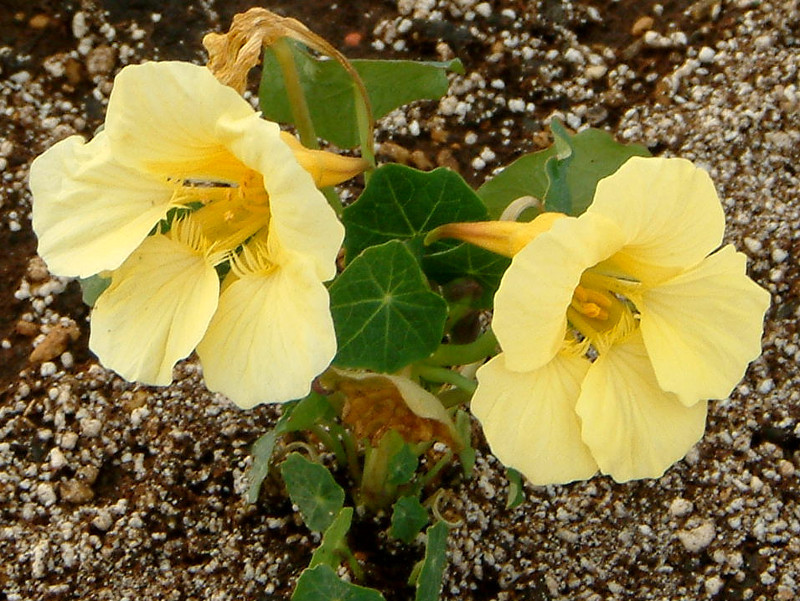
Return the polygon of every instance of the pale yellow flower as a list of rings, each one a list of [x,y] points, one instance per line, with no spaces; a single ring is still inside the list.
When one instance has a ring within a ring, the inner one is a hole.
[[[742,377],[749,362],[759,355],[763,321],[770,295],[745,276],[746,258],[729,246],[721,247],[725,217],[709,176],[684,159],[633,158],[626,162],[617,172],[599,182],[592,206],[581,217],[561,217],[516,253],[496,295],[493,327],[503,352],[477,371],[479,384],[471,406],[494,452],[505,464],[517,468],[536,484],[561,483],[590,477],[597,469],[619,481],[659,476],[703,436],[707,399],[726,397]]]
[[[264,120],[235,91],[219,83],[206,68],[185,63],[171,62],[125,67],[118,75],[110,98],[104,130],[87,143],[78,135],[65,139],[37,158],[31,166],[30,184],[33,194],[33,226],[39,238],[39,252],[55,274],[85,277],[112,270],[112,284],[99,298],[92,313],[90,346],[104,364],[130,380],[159,385],[171,383],[173,365],[197,348],[209,389],[225,393],[243,407],[304,397],[313,378],[326,368],[335,353],[335,339],[325,282],[336,274],[335,260],[343,238],[343,228],[317,187],[345,180],[363,169],[362,161],[303,148],[275,124]],[[164,234],[152,230],[173,209],[188,209]],[[221,288],[216,268],[226,262],[231,268]]]

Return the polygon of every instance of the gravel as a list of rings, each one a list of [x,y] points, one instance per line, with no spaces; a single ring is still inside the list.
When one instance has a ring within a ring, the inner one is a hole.
[[[390,113],[379,127],[379,150],[415,164],[450,165],[476,185],[519,154],[547,145],[546,122],[560,116],[571,128],[605,127],[623,141],[645,144],[656,154],[686,157],[707,168],[716,183],[728,218],[727,240],[749,255],[751,275],[773,295],[762,354],[730,397],[710,404],[706,437],[660,480],[617,484],[605,477],[567,486],[525,487],[527,502],[512,510],[504,509],[507,487],[502,466],[481,447],[472,481],[453,483],[440,509],[453,523],[443,600],[655,600],[740,599],[788,601],[800,597],[800,394],[798,318],[800,109],[797,1],[653,2],[398,0],[396,5],[362,11],[357,19],[343,19],[344,4],[306,21],[339,44],[355,28],[365,35],[357,55],[465,60],[467,75],[453,75],[449,93],[437,103],[423,103]],[[67,599],[286,599],[316,543],[272,482],[258,507],[244,502],[249,446],[279,415],[273,406],[242,413],[225,398],[205,392],[198,366],[191,359],[178,366],[174,385],[159,390],[127,383],[100,367],[86,348],[88,327],[75,282],[48,275],[33,252],[26,179],[31,158],[73,132],[89,137],[101,121],[114,73],[126,64],[159,57],[204,61],[198,41],[207,29],[227,27],[233,7],[209,0],[161,10],[123,10],[109,2],[57,3],[4,16],[2,24],[20,35],[0,37],[0,167],[0,240],[8,250],[0,306],[12,319],[2,322],[1,362],[10,373],[0,396],[0,600]],[[411,598],[401,579],[417,556],[385,544],[364,517],[351,543],[369,565],[377,565],[371,584],[387,586],[387,601]],[[37,362],[26,357],[41,347]]]

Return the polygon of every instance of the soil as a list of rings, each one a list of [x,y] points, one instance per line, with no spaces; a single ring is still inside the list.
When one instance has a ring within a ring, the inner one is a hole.
[[[749,255],[751,276],[774,295],[764,338],[764,351],[730,398],[710,403],[706,437],[661,479],[619,485],[606,477],[562,487],[526,487],[527,501],[514,510],[505,509],[506,477],[474,427],[479,460],[472,481],[445,474],[448,492],[441,510],[458,525],[451,532],[443,599],[464,601],[648,599],[790,600],[800,598],[800,408],[797,319],[800,296],[798,265],[800,98],[798,94],[800,11],[797,0],[617,0],[506,0],[282,1],[260,3],[276,12],[299,19],[352,57],[442,59],[459,56],[466,68],[439,102],[420,102],[385,116],[378,129],[379,159],[403,161],[420,168],[451,166],[476,187],[517,156],[550,144],[546,122],[557,116],[573,129],[601,126],[622,141],[645,144],[655,154],[687,157],[708,169],[718,186],[728,220],[727,240]],[[77,282],[51,276],[36,255],[26,180],[31,159],[73,132],[89,137],[101,123],[113,77],[124,65],[149,60],[206,61],[200,41],[206,32],[226,30],[233,15],[255,4],[239,0],[5,1],[0,11],[0,411],[0,601],[52,599],[288,599],[316,543],[272,479],[256,506],[244,502],[249,445],[274,422],[280,408],[265,406],[246,412],[204,389],[198,365],[191,359],[178,366],[174,385],[155,389],[128,383],[101,367],[88,349],[88,315]],[[388,601],[414,598],[405,581],[410,567],[422,554],[421,546],[402,547],[385,540],[386,519],[361,516],[354,527],[350,545],[368,568],[366,584],[383,590]]]

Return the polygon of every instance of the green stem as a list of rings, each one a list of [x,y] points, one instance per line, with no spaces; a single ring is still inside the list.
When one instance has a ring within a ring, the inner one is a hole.
[[[374,124],[364,98],[358,86],[354,84],[353,88],[354,92],[355,108],[362,158],[368,161],[371,166],[364,174],[365,179],[365,183],[368,183],[371,176],[371,172],[375,169],[376,164],[373,147],[374,141]]]
[[[336,212],[337,216],[341,217],[343,209],[343,206],[340,198],[333,187],[326,187],[321,189],[322,192],[329,204],[334,210]]]
[[[425,473],[419,481],[419,489],[421,490],[452,460],[453,454],[449,449],[445,453],[429,471]]]
[[[361,476],[361,470],[359,462],[358,455],[354,439],[347,429],[335,423],[331,423],[329,426],[333,434],[339,438],[342,442],[347,459],[347,464],[350,475],[355,483],[360,482]]]
[[[319,145],[304,92],[302,88],[291,48],[287,38],[279,38],[271,47],[281,68],[292,115],[303,145],[311,149],[318,149]]]
[[[350,549],[345,547],[342,551],[343,551],[346,557],[349,566],[353,574],[357,581],[363,582],[364,578],[364,573],[362,568],[358,563],[358,561],[350,550]]]
[[[347,465],[347,457],[344,448],[338,439],[319,424],[314,424],[309,429],[312,433],[318,437],[325,447],[335,454],[337,462],[342,466]]]
[[[474,393],[477,386],[476,382],[450,369],[439,367],[430,366],[422,364],[415,367],[416,374],[431,382],[450,384],[470,394]]]
[[[440,345],[436,352],[424,361],[428,364],[436,366],[465,365],[479,361],[495,353],[497,345],[497,339],[491,330],[488,330],[473,342],[461,345],[449,344]]]

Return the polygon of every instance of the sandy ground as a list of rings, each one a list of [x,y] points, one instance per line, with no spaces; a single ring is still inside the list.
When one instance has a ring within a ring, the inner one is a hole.
[[[544,121],[557,115],[575,130],[590,124],[608,129],[620,139],[646,144],[654,153],[690,158],[710,171],[726,208],[727,240],[749,256],[751,276],[772,293],[762,354],[730,398],[710,403],[706,437],[661,479],[620,485],[605,477],[564,487],[526,488],[527,502],[506,511],[504,471],[482,446],[473,481],[452,483],[443,510],[462,524],[452,531],[443,600],[790,600],[800,598],[800,434],[798,310],[800,96],[798,90],[800,12],[796,0],[774,1],[543,1],[399,0],[395,3],[262,3],[304,20],[351,55],[437,59],[457,55],[465,61],[468,75],[455,77],[445,99],[391,113],[379,129],[382,153],[422,167],[449,164],[476,185],[514,157],[547,144]],[[88,327],[76,283],[50,276],[35,254],[26,181],[30,159],[72,132],[89,136],[100,123],[114,74],[127,63],[172,58],[204,62],[198,41],[207,30],[225,28],[241,2],[9,2],[0,9],[0,250],[0,601],[51,599],[287,599],[316,542],[272,484],[257,507],[243,501],[249,445],[278,415],[272,406],[245,413],[204,389],[198,367],[191,359],[177,368],[175,385],[158,390],[129,384],[100,367],[86,347]],[[370,567],[367,584],[384,589],[388,601],[413,598],[403,579],[422,549],[395,547],[366,517],[357,525],[351,544]],[[345,33],[362,34],[359,45],[344,48]]]

